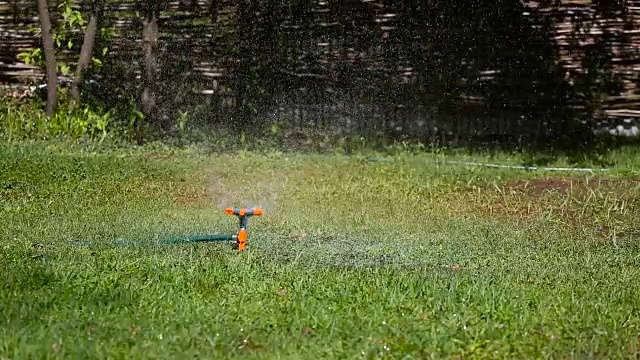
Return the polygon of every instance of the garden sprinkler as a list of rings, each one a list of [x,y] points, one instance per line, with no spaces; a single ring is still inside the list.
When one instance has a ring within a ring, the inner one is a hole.
[[[203,235],[182,236],[165,239],[159,241],[159,244],[197,243],[198,242],[212,242],[235,241],[235,243],[237,250],[242,251],[246,249],[247,237],[247,227],[249,218],[253,216],[259,216],[263,215],[263,210],[259,208],[225,208],[225,214],[238,216],[239,220],[239,228],[237,234],[225,234]],[[126,245],[135,244],[136,242],[124,241],[126,242],[118,242],[119,245]],[[86,245],[86,242],[78,242],[79,245]]]
[[[238,232],[234,237],[236,241],[237,250],[241,251],[246,248],[247,236],[247,229],[248,221],[251,216],[260,216],[263,214],[263,210],[259,208],[226,208],[225,211],[228,215],[234,215],[238,216],[239,220],[239,228]]]
[[[161,241],[161,243],[170,244],[189,242],[210,242],[235,241],[235,243],[237,250],[242,251],[246,249],[247,237],[247,227],[249,218],[253,216],[260,216],[263,214],[263,210],[259,208],[225,208],[225,214],[238,216],[239,220],[239,228],[237,233],[235,234],[197,235],[193,236],[179,237]]]

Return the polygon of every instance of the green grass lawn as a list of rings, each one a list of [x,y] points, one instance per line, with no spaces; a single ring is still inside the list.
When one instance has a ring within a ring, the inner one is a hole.
[[[612,169],[611,174],[560,174],[433,164],[434,155],[398,156],[394,162],[367,162],[364,157],[270,153],[208,154],[201,150],[139,149],[100,151],[62,150],[41,145],[0,145],[0,359],[55,358],[303,358],[636,358],[640,356],[640,181],[629,168],[634,162],[620,158],[627,170]],[[238,253],[226,244],[155,245],[154,240],[172,235],[234,232],[237,220],[224,214],[224,206],[263,206],[266,215],[250,220],[248,251]],[[116,246],[119,240],[141,241],[137,246]]]

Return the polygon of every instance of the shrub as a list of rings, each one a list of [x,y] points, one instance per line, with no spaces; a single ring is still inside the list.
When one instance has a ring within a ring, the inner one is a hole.
[[[66,137],[74,139],[85,138],[102,141],[107,135],[109,126],[111,122],[111,112],[87,106],[80,106],[72,107],[64,101],[59,104],[58,110],[50,119],[46,115],[41,101],[30,97],[16,98],[10,94],[0,96],[0,138],[4,140],[47,139],[59,137]]]

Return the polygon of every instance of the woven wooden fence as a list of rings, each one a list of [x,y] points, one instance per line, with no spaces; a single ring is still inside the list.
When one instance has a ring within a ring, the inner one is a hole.
[[[407,20],[409,10],[382,0],[333,2],[319,0],[305,9],[272,2],[195,0],[169,2],[160,17],[160,80],[163,84],[161,105],[172,111],[186,109],[211,122],[234,116],[251,116],[267,122],[282,121],[294,126],[341,132],[383,133],[388,132],[418,135],[424,138],[441,134],[455,138],[518,133],[525,126],[529,132],[543,133],[548,124],[539,117],[522,117],[520,104],[509,111],[510,103],[498,112],[500,93],[495,91],[492,100],[487,99],[487,89],[504,87],[508,64],[492,68],[488,59],[482,66],[471,64],[465,58],[478,59],[476,54],[463,54],[464,59],[457,64],[443,64],[440,72],[456,72],[456,83],[434,84],[433,79],[439,78],[427,65],[420,65],[425,53],[435,54],[445,46],[463,49],[467,43],[416,45],[427,32],[410,33],[419,27]],[[569,84],[582,82],[590,53],[604,47],[613,55],[603,62],[609,75],[620,83],[620,90],[607,95],[601,105],[603,114],[628,118],[638,116],[640,106],[640,0],[627,0],[617,9],[602,11],[591,0],[562,1],[527,1],[520,14],[535,29],[544,32],[555,53],[555,59],[543,59],[556,64]],[[19,63],[17,53],[39,46],[40,41],[33,29],[38,26],[35,0],[0,0],[0,82],[7,87],[42,80],[42,70]],[[118,78],[135,83],[141,68],[141,20],[135,11],[136,1],[108,1],[105,10],[106,24],[116,30],[109,60],[120,70]],[[509,74],[510,88],[531,88],[532,78]],[[455,88],[449,110],[444,111],[439,92],[447,92]],[[75,51],[68,51],[60,57],[72,59]],[[451,34],[456,25],[442,25]],[[544,107],[545,102],[538,101],[535,106]],[[254,17],[240,16],[250,11]],[[507,53],[508,45],[499,50]],[[585,106],[575,101],[574,107]],[[245,109],[238,115],[238,107]]]

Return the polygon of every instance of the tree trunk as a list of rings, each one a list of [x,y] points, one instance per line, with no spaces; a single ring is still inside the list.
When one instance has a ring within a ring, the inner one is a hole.
[[[159,30],[157,22],[157,11],[151,9],[143,21],[143,46],[144,68],[143,80],[142,107],[143,113],[148,123],[153,127],[157,129],[161,128],[157,122],[156,92],[157,62],[157,50],[158,46]]]
[[[85,70],[89,67],[89,63],[91,59],[98,27],[98,14],[94,11],[90,16],[88,25],[85,32],[75,76],[70,91],[71,91],[71,95],[74,101],[79,104],[81,102],[80,87],[84,77]]]
[[[57,103],[56,94],[57,96],[57,69],[55,56],[54,43],[53,37],[51,31],[51,24],[47,0],[37,0],[38,11],[41,25],[41,31],[44,48],[47,82],[47,116],[51,117],[55,110]]]

